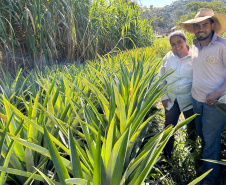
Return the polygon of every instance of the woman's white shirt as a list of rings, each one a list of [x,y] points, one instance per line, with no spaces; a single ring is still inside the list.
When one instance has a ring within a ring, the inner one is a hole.
[[[192,97],[191,97],[192,79],[193,74],[192,65],[191,52],[189,49],[189,54],[183,58],[179,58],[173,51],[168,52],[164,58],[163,57],[163,61],[159,74],[161,77],[164,73],[169,72],[175,70],[174,72],[167,77],[164,83],[164,84],[168,84],[167,88],[164,90],[171,89],[169,92],[162,97],[162,100],[169,99],[173,102],[170,103],[168,100],[168,107],[165,109],[169,110],[171,109],[174,103],[175,99],[177,99],[181,112],[183,112],[192,108]]]

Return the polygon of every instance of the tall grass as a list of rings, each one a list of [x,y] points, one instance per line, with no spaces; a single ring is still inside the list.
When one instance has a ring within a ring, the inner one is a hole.
[[[153,41],[153,37],[154,33],[148,22],[141,20],[138,6],[134,3],[118,0],[113,0],[107,1],[101,0],[41,0],[15,0],[11,1],[5,0],[1,0],[0,5],[1,9],[0,14],[0,50],[2,54],[2,64],[5,68],[16,72],[18,67],[28,68],[41,67],[52,64],[60,63],[64,61],[83,61],[89,59],[95,59],[99,55],[103,55],[107,53],[112,53],[131,48],[150,45]]]

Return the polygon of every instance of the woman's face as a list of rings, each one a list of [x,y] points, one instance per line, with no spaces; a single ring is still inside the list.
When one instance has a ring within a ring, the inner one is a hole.
[[[185,40],[180,36],[173,36],[172,38],[171,36],[170,42],[172,49],[179,57],[183,55],[188,52],[188,49],[186,45],[186,40]]]

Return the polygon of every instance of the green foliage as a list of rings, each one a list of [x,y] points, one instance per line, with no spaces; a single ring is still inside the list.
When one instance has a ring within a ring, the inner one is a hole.
[[[1,42],[0,47],[3,68],[16,72],[17,68],[20,67],[31,69],[37,66],[41,67],[58,63],[65,61],[83,61],[89,59],[94,59],[101,55],[111,52],[117,52],[121,50],[150,45],[153,41],[153,32],[149,22],[141,20],[139,7],[135,4],[129,3],[119,0],[104,1],[78,0],[55,0],[51,1],[47,0],[40,1],[40,0],[22,0],[9,1],[5,0],[0,2],[1,9],[0,16],[0,38]]]
[[[187,45],[191,47],[193,43],[194,38],[195,40],[195,35],[190,34],[189,32],[184,32],[186,33]]]
[[[192,12],[194,13],[191,13],[184,15],[181,16],[180,20],[177,21],[177,23],[178,27],[180,23],[194,18],[197,12]]]
[[[153,49],[154,48],[157,55],[161,58],[163,58],[166,54],[168,52],[172,49],[171,48],[169,41],[167,37],[163,37],[165,38],[160,38],[156,39],[153,45]]]
[[[195,185],[207,176],[212,170],[211,168],[210,170],[206,172],[198,178],[193,181],[187,185]]]
[[[212,9],[215,13],[220,13],[224,14],[226,11],[226,7],[222,1],[218,1],[204,2],[198,1],[194,1],[189,3],[188,3],[185,8],[185,10],[191,10],[192,12],[196,12],[201,8],[208,8]]]
[[[159,133],[155,133],[144,146],[140,141],[144,139],[147,128],[151,125],[156,113],[152,108],[159,100],[163,96],[161,84],[168,74],[159,79],[157,74],[160,62],[156,57],[154,50],[147,48],[124,53],[117,56],[100,58],[98,62],[91,62],[86,65],[53,67],[52,69],[47,68],[44,72],[33,72],[26,84],[28,95],[23,94],[17,95],[24,107],[20,110],[3,95],[1,100],[3,105],[1,112],[1,159],[5,164],[1,167],[1,184],[27,184],[33,182],[37,184],[41,181],[50,184],[71,184],[75,183],[86,184],[135,184],[139,185],[146,180],[158,159],[160,154],[171,135],[190,121],[194,116],[173,128],[169,127]],[[33,90],[34,80],[38,85],[37,91]]]

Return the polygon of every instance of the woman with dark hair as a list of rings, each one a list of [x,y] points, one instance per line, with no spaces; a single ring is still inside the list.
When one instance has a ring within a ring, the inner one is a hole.
[[[173,32],[169,35],[169,40],[172,50],[166,54],[164,58],[163,63],[160,70],[160,76],[167,72],[176,70],[166,78],[164,84],[168,84],[166,89],[172,89],[168,93],[163,96],[162,100],[162,104],[165,110],[165,126],[171,125],[175,126],[177,124],[181,111],[186,119],[187,118],[193,115],[192,100],[191,96],[192,78],[193,73],[192,70],[192,64],[191,53],[186,43],[186,38],[185,34],[182,30],[178,30]],[[164,154],[166,158],[171,158],[171,154],[173,147],[174,141],[174,137],[171,137],[166,146],[164,150]],[[190,139],[195,140],[196,136],[195,131],[195,124],[194,120],[187,125],[187,132]]]

